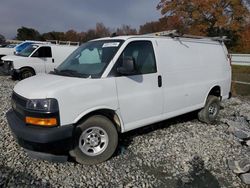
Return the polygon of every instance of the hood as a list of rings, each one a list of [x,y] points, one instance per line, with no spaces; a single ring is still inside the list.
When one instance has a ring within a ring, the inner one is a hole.
[[[14,88],[14,92],[18,93],[17,94],[29,99],[54,98],[57,92],[62,92],[70,90],[72,88],[77,88],[79,84],[80,85],[86,84],[87,85],[92,83],[90,82],[94,82],[97,80],[95,79],[89,79],[73,77],[69,77],[56,75],[48,74],[40,74],[23,80],[18,83]]]
[[[1,60],[6,61],[15,61],[17,59],[21,59],[26,58],[28,57],[24,57],[15,55],[8,55],[1,58],[3,59]]]

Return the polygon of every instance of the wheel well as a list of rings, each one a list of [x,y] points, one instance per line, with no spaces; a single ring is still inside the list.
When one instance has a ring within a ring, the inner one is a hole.
[[[218,96],[216,97],[221,97],[221,90],[219,86],[216,86],[212,88],[209,93],[208,96],[211,95]]]
[[[108,109],[99,109],[101,110],[97,110],[89,113],[83,116],[76,124],[78,124],[80,122],[84,121],[88,118],[94,115],[102,115],[106,117],[107,118],[112,121],[116,128],[118,132],[121,132],[121,124],[120,120],[118,116],[115,112],[115,111]]]
[[[28,69],[32,70],[34,74],[36,74],[35,70],[31,67],[24,67],[20,68],[20,72],[21,71],[24,69]]]

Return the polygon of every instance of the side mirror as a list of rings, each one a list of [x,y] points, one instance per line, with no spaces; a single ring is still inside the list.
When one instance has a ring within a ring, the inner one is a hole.
[[[121,74],[122,75],[131,75],[136,73],[135,65],[135,61],[133,57],[132,57],[126,56],[128,57],[124,57],[122,61],[122,66],[117,68],[117,72]]]

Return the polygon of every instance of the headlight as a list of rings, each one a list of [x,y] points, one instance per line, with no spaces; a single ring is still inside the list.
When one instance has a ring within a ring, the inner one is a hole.
[[[30,99],[32,100],[28,100],[26,104],[26,108],[32,110],[48,112],[57,112],[59,110],[58,103],[56,99]]]

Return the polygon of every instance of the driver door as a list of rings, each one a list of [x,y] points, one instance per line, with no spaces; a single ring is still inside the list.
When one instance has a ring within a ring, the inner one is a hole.
[[[35,68],[36,72],[41,73],[50,73],[48,72],[53,71],[54,67],[52,56],[51,46],[43,46],[39,48],[38,48],[36,52],[32,55],[34,64],[33,67]]]
[[[123,120],[124,126],[126,131],[148,124],[155,122],[162,115],[163,111],[163,91],[161,85],[159,82],[160,75],[157,69],[153,46],[151,41],[134,41],[129,43],[125,49],[116,63],[115,68],[116,69],[121,66],[122,59],[127,58],[133,59],[135,63],[136,72],[131,75],[120,75],[117,72],[116,80],[117,90],[120,112]]]

